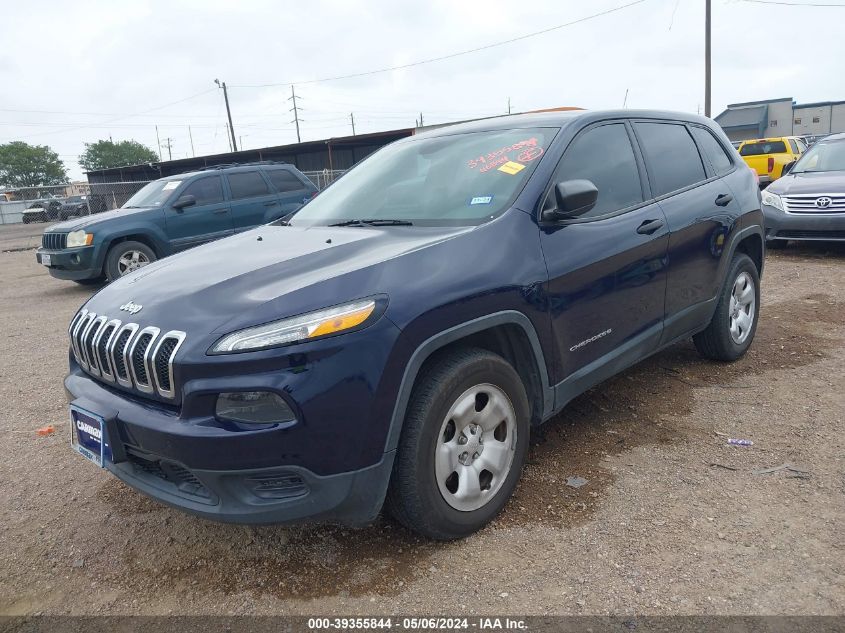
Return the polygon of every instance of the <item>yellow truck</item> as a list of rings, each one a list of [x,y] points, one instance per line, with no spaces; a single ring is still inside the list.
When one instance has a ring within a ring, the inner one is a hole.
[[[761,186],[768,184],[784,175],[784,167],[796,161],[807,148],[803,140],[797,137],[789,136],[748,140],[741,143],[738,148],[738,152],[748,166],[758,174],[759,181]]]

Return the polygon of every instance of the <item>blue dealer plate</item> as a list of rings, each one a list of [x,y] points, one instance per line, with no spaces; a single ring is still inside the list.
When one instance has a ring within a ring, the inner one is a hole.
[[[100,467],[104,467],[105,462],[111,459],[111,452],[106,432],[104,421],[101,417],[71,405],[70,410],[71,434],[71,446],[80,454]]]

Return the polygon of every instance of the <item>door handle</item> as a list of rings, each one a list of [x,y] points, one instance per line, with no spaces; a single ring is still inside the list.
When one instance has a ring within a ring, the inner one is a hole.
[[[639,234],[643,234],[650,235],[652,234],[664,226],[664,221],[660,219],[652,219],[650,220],[646,220],[637,228],[636,232]]]
[[[724,194],[717,196],[714,203],[718,206],[726,206],[733,200],[733,196],[729,194]]]
[[[218,209],[213,211],[213,214],[223,214],[228,212],[228,209],[224,208],[220,209]]]

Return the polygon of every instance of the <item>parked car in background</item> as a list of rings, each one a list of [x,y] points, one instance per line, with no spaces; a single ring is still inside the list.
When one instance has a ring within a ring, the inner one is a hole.
[[[62,204],[59,210],[59,220],[66,220],[74,216],[83,216],[91,214],[86,195],[69,196]]]
[[[247,524],[317,520],[359,525],[373,520],[384,506],[404,525],[432,539],[464,538],[493,519],[507,503],[525,465],[532,428],[553,417],[579,394],[670,344],[692,337],[702,357],[733,362],[749,350],[757,324],[764,250],[760,192],[753,176],[713,120],[688,114],[621,110],[518,115],[468,123],[417,134],[373,153],[289,219],[183,253],[123,277],[94,295],[72,319],[70,370],[66,380],[75,450],[148,496],[209,519]]]
[[[776,137],[743,141],[738,148],[739,154],[750,168],[757,172],[761,186],[765,186],[782,176],[784,167],[798,159],[807,148],[803,140],[797,137]]]
[[[60,212],[64,200],[61,198],[51,198],[38,200],[30,204],[23,212],[22,220],[24,224],[36,222],[46,222],[60,219]]]
[[[845,241],[845,134],[835,134],[818,141],[788,170],[788,174],[776,181],[762,193],[767,242],[771,248],[785,247],[789,240],[834,240]]]
[[[293,213],[318,193],[313,183],[293,166],[279,163],[256,163],[246,165],[222,166],[160,179],[144,186],[119,209],[64,222],[50,227],[43,234],[41,247],[36,254],[37,261],[46,266],[52,276],[82,283],[98,282],[104,278],[113,280],[168,255],[275,220]]]

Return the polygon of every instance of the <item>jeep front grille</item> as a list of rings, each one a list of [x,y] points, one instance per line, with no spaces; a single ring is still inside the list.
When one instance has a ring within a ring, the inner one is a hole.
[[[44,232],[42,236],[42,248],[49,250],[61,250],[66,248],[67,233],[51,232]]]
[[[74,317],[69,328],[71,345],[76,361],[85,372],[102,380],[147,394],[156,394],[170,400],[175,399],[173,375],[173,361],[186,336],[182,331],[169,331],[162,334],[159,328],[149,326],[142,328],[136,323],[123,323],[119,320],[83,310]]]

